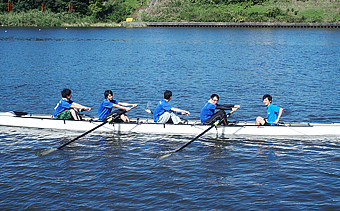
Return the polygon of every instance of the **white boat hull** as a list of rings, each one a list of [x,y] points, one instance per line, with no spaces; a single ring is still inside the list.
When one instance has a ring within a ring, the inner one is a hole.
[[[340,123],[324,124],[306,124],[308,123],[291,125],[287,124],[280,126],[256,126],[252,123],[238,123],[230,126],[218,126],[208,131],[207,134],[213,134],[223,136],[235,135],[240,136],[271,136],[275,137],[280,136],[340,136]],[[48,129],[70,130],[81,131],[88,131],[102,123],[98,121],[90,121],[56,120],[51,117],[39,115],[31,115],[17,116],[11,112],[0,112],[0,125],[5,126],[26,127]],[[177,134],[181,135],[190,134],[199,134],[209,128],[209,126],[200,124],[193,123],[176,125],[172,124],[158,124],[154,123],[150,120],[143,120],[143,122],[125,123],[118,123],[110,124],[109,122],[95,131],[109,132],[132,133],[163,134]]]

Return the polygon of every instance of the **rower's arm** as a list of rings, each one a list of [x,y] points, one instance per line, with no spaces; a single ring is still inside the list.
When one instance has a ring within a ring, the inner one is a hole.
[[[131,106],[133,108],[138,106],[138,104],[134,104],[122,102],[119,102],[118,105],[125,106],[126,107],[127,106]]]
[[[84,106],[80,104],[73,102],[70,108],[80,109],[84,109],[88,111],[92,109],[89,107]]]
[[[129,111],[133,108],[129,107],[128,107],[121,105],[119,102],[118,104],[114,104],[111,106],[117,108],[122,109],[128,111]]]
[[[218,105],[217,104],[216,109],[227,110],[235,110],[235,111],[240,108],[240,105],[225,104],[223,105]]]
[[[227,110],[233,110],[231,109],[235,106],[231,104],[229,105],[230,104],[225,104],[223,105],[218,105],[217,104],[216,109]]]
[[[191,112],[177,108],[172,107],[171,110],[171,111],[178,112],[179,112],[183,115],[187,115],[187,116],[191,114],[189,113]]]
[[[217,105],[216,109],[227,110],[233,110],[229,113],[232,113],[236,111],[240,108],[240,105]]]
[[[281,116],[282,116],[283,110],[283,108],[280,108],[277,119],[275,120],[275,124],[278,124]]]

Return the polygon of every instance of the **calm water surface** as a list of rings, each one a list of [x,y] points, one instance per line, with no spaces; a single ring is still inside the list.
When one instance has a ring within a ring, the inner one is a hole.
[[[115,99],[124,102],[139,103],[138,107],[129,112],[129,117],[150,117],[144,110],[148,103],[152,109],[167,88],[173,91],[172,105],[191,111],[190,119],[197,119],[201,108],[213,92],[219,94],[221,103],[241,104],[241,109],[231,116],[231,120],[253,121],[259,115],[265,116],[265,108],[261,99],[262,95],[268,93],[273,96],[273,103],[284,108],[283,122],[339,122],[340,77],[340,29],[247,29],[239,28],[92,28],[88,29],[42,28],[1,28],[0,35],[0,76],[1,80],[0,95],[1,100],[0,111],[14,110],[35,113],[51,114],[63,88],[70,88],[73,92],[73,100],[93,108],[88,114],[95,116],[106,89],[113,90]],[[39,150],[57,146],[79,135],[78,132],[0,127],[0,157],[1,161],[0,192],[0,208],[7,210],[40,210],[44,209],[105,210],[135,209],[151,210],[160,209],[175,210],[184,209],[207,210],[287,210],[308,209],[333,210],[340,209],[340,152],[340,138],[297,138],[293,140],[265,138],[219,137],[204,137],[188,146],[184,151],[162,160],[156,158],[167,151],[181,146],[193,137],[189,136],[167,136],[139,134],[107,134],[93,133],[79,140],[71,146],[44,157],[35,156]]]

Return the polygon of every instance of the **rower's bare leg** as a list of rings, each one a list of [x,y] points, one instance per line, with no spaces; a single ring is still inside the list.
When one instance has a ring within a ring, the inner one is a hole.
[[[256,118],[255,126],[256,125],[264,125],[265,123],[265,119],[263,117],[259,116]]]
[[[130,122],[130,120],[126,114],[122,114],[120,117],[120,119],[124,122]]]
[[[76,109],[70,109],[71,116],[72,116],[74,120],[80,120],[78,113]]]

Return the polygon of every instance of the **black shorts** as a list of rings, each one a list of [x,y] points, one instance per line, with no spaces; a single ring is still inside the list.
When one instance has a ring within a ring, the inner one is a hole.
[[[206,120],[203,124],[208,125],[210,125],[214,123],[215,121],[220,120],[224,117],[225,113],[226,114],[224,110],[219,110],[219,111],[213,114],[210,118]]]
[[[263,126],[272,126],[270,123],[269,124],[265,118],[264,120],[265,122]]]

